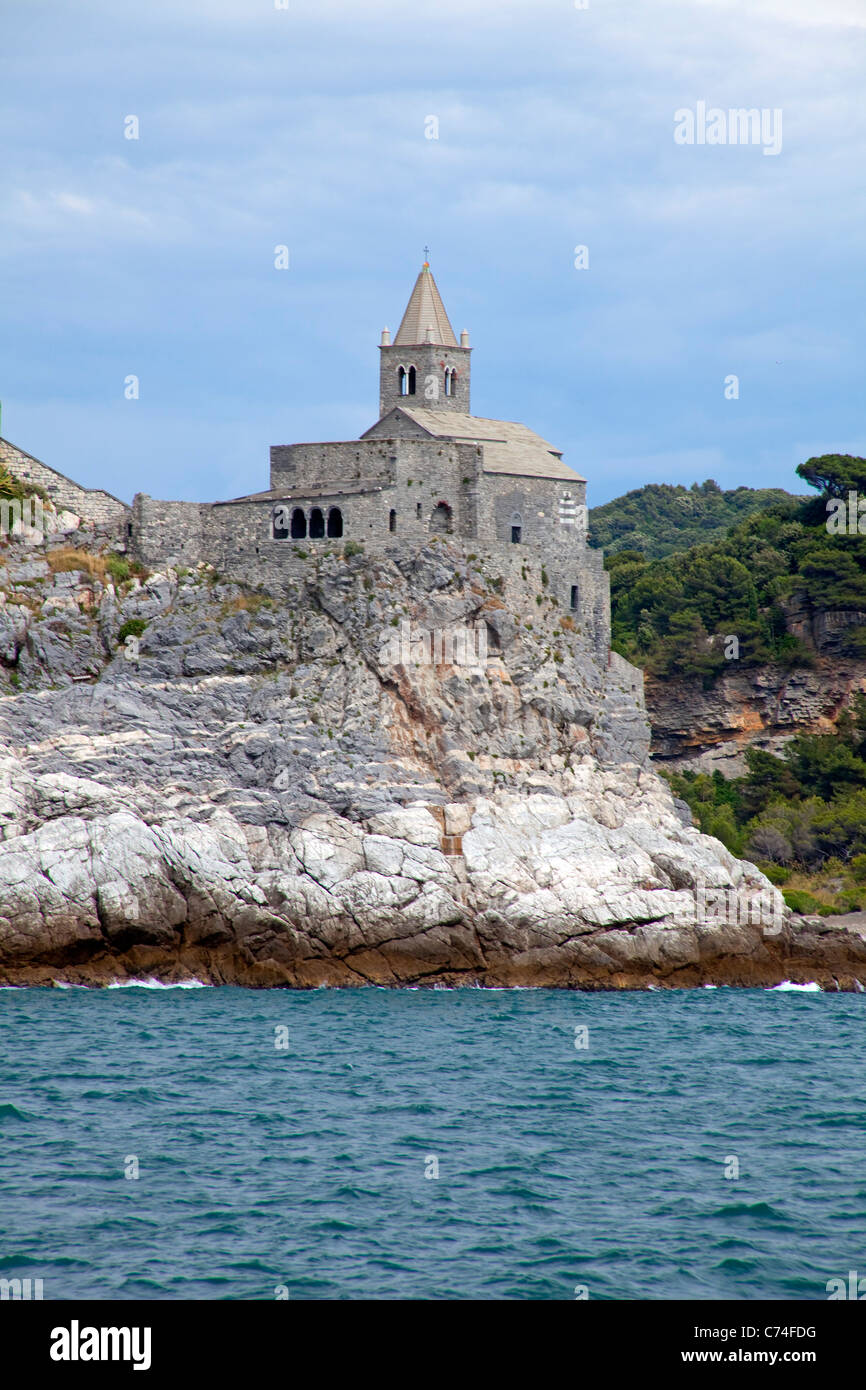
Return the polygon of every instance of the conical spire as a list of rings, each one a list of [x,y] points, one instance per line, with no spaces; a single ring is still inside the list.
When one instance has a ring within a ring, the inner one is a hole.
[[[429,263],[425,262],[418,276],[393,345],[413,345],[429,343],[454,347],[458,344],[430,269]]]

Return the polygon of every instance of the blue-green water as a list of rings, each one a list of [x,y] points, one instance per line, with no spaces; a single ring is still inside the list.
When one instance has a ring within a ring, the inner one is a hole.
[[[866,1268],[866,1001],[861,996],[718,990],[589,995],[555,991],[269,991],[131,988],[105,991],[3,990],[0,999],[0,1276],[43,1278],[45,1298],[273,1298],[279,1284],[294,1298],[481,1298],[570,1299],[583,1284],[592,1298],[826,1298],[826,1280]],[[728,1157],[739,1159],[740,1179],[725,1179]],[[588,1027],[588,1049],[575,1048],[576,1027]]]

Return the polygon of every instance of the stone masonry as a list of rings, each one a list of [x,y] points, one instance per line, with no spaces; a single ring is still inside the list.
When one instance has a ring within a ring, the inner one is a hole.
[[[17,480],[41,487],[57,508],[70,511],[86,520],[105,525],[124,526],[131,515],[130,506],[104,490],[85,488],[4,439],[0,438],[0,461]]]

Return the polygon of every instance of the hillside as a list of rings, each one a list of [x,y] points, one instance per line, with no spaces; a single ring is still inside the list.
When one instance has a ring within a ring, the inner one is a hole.
[[[614,647],[647,671],[646,691],[656,761],[669,763],[674,791],[688,803],[701,829],[720,838],[733,853],[746,855],[785,887],[791,905],[802,910],[844,911],[866,905],[866,619],[866,536],[849,532],[848,494],[866,494],[866,459],[834,455],[808,460],[797,473],[818,492],[814,498],[778,498],[732,525],[721,539],[654,560],[633,551],[610,555]]]
[[[626,550],[639,552],[648,559],[658,559],[694,546],[721,540],[733,525],[776,502],[787,502],[793,495],[780,489],[754,489],[745,487],[724,491],[711,479],[701,483],[688,486],[651,483],[589,511],[589,543],[611,554]]]
[[[652,560],[634,550],[620,550],[605,558],[611,581],[613,647],[654,676],[700,678],[707,686],[735,661],[739,669],[777,662],[787,668],[812,665],[817,651],[858,658],[866,654],[866,539],[828,530],[828,507],[839,505],[850,490],[866,492],[866,461],[845,456],[827,456],[799,465],[800,476],[820,490],[818,498],[777,497],[735,524],[719,539],[690,547],[680,553]]]

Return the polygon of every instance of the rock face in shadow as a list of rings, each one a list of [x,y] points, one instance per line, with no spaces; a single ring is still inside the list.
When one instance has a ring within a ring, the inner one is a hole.
[[[256,986],[467,983],[607,988],[812,980],[848,990],[866,981],[866,949],[859,932],[795,921],[762,874],[683,822],[667,788],[647,764],[648,731],[638,679],[625,662],[598,663],[576,620],[561,613],[528,561],[505,565],[446,540],[376,558],[332,552],[299,562],[279,593],[224,584],[210,571],[153,576],[141,586],[89,586],[65,630],[40,612],[39,575],[30,578],[20,689],[0,702],[0,982],[97,984],[124,977],[191,978]],[[91,676],[72,683],[62,650],[70,629],[88,652]],[[434,634],[473,632],[472,659],[458,659]],[[147,624],[135,647],[118,650],[117,636],[131,612]],[[52,640],[36,638],[49,620]]]
[[[746,770],[744,752],[752,746],[780,755],[786,742],[796,735],[833,732],[840,713],[856,694],[866,692],[866,663],[847,657],[818,656],[813,667],[788,669],[771,665],[737,671],[734,664],[706,690],[701,682],[646,678],[646,699],[653,730],[652,750],[658,765],[709,772],[718,770],[727,777],[741,776]]]

